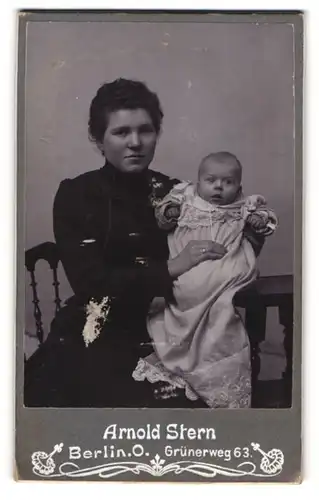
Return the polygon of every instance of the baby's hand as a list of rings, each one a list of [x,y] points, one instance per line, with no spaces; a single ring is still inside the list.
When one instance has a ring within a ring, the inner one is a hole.
[[[180,215],[180,206],[176,205],[172,205],[168,207],[167,207],[165,211],[165,216],[170,219],[178,219],[178,218]]]
[[[255,230],[258,231],[265,229],[267,226],[267,222],[265,218],[261,214],[253,213],[249,215],[247,219],[247,223]]]

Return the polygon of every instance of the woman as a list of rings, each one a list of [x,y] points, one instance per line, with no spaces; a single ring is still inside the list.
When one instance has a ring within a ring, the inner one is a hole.
[[[146,316],[153,297],[170,297],[173,280],[203,260],[221,258],[226,250],[220,245],[211,241],[192,241],[175,259],[169,259],[165,233],[158,229],[154,215],[156,201],[162,199],[177,181],[150,169],[160,132],[163,115],[158,97],[141,82],[119,79],[101,86],[92,102],[90,108],[89,133],[106,160],[102,168],[62,182],[56,195],[53,212],[55,238],[62,263],[74,294],[54,320],[47,340],[26,368],[25,383],[25,406],[85,407],[205,407],[205,403],[188,401],[182,391],[174,390],[167,399],[169,392],[163,383],[136,382],[131,375],[138,360],[152,351],[145,325]]]

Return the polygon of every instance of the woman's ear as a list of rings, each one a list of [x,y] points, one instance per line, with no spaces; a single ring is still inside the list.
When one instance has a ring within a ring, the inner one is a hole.
[[[96,145],[99,150],[104,157],[104,148],[102,143],[97,142]]]

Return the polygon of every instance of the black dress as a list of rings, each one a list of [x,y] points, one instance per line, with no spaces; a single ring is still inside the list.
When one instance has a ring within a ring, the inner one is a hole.
[[[107,163],[103,168],[83,174],[73,180],[67,179],[60,184],[54,203],[53,213],[55,238],[62,263],[74,294],[53,321],[48,338],[26,365],[25,374],[25,406],[63,407],[207,407],[202,401],[192,402],[187,399],[182,391],[175,391],[169,399],[161,398],[163,384],[135,381],[131,375],[140,357],[145,357],[152,349],[146,328],[145,319],[151,300],[156,296],[171,298],[172,281],[167,268],[168,251],[166,233],[158,229],[154,215],[154,203],[166,195],[177,181],[157,172],[149,170],[140,174],[129,175],[122,173]],[[110,300],[110,311],[99,336],[86,347],[82,334],[86,318],[86,306],[90,300],[100,301],[107,296]]]

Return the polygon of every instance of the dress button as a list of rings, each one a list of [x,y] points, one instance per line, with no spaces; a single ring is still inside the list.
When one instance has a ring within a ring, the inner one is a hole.
[[[135,258],[134,262],[139,265],[145,267],[149,266],[148,265],[148,259],[144,257],[135,257]]]

